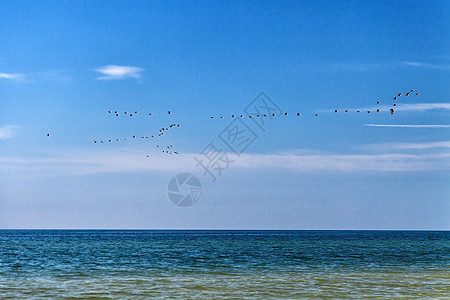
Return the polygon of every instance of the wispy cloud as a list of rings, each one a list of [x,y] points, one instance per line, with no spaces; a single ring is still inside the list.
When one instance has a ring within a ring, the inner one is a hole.
[[[102,67],[95,70],[103,75],[95,79],[100,80],[119,80],[131,78],[139,79],[140,77],[140,73],[144,70],[141,68],[130,66],[107,65],[107,66]]]
[[[101,173],[130,172],[160,172],[169,173],[185,171],[202,174],[203,170],[196,166],[194,158],[200,154],[186,153],[180,155],[170,156],[159,153],[151,153],[147,158],[148,151],[131,149],[111,152],[97,151],[74,151],[69,157],[65,151],[50,157],[44,158],[10,157],[0,157],[0,169],[11,174],[15,173],[22,177],[27,176],[39,177],[48,176],[75,175],[83,175]],[[323,153],[296,155],[298,154],[258,154],[254,153],[242,154],[238,159],[233,153],[227,153],[231,161],[228,172],[243,170],[266,171],[281,170],[310,173],[315,172],[397,172],[443,170],[450,170],[450,153],[431,153],[412,154],[400,153],[378,154],[343,154]],[[448,148],[448,143],[440,145],[414,145],[400,144],[396,146],[403,149],[422,148],[422,149],[440,146]]]
[[[16,132],[19,127],[20,126],[14,125],[5,125],[0,127],[0,139],[6,139],[10,138],[14,136]]]
[[[4,73],[0,73],[0,79],[15,80],[21,80],[25,78],[26,77],[22,74],[18,74]]]
[[[449,65],[441,65],[426,63],[422,62],[410,61],[406,61],[402,63],[408,66],[424,68],[437,69],[449,69],[450,67]]]
[[[421,111],[426,110],[445,109],[450,110],[450,103],[447,103],[444,102],[440,103],[417,103],[413,104],[403,103],[398,104],[397,109],[395,110],[402,111],[400,110],[407,111]]]
[[[450,110],[450,103],[444,102],[438,102],[436,103],[400,103],[395,107],[395,111],[417,111],[436,110],[440,109],[445,110]],[[376,111],[378,108],[382,112],[389,112],[391,105],[379,105],[375,106],[372,106],[356,108],[336,108],[341,112],[345,110],[349,110],[350,112],[363,111]],[[323,110],[318,110],[321,112],[325,112],[330,113],[334,112],[334,109],[325,109]]]
[[[423,62],[413,61],[398,61],[394,62],[348,62],[328,64],[327,67],[334,70],[353,71],[357,71],[357,72],[378,70],[392,68],[407,67],[435,69],[444,69],[442,70],[450,69],[450,65],[440,64],[435,64]]]
[[[422,150],[437,149],[435,150],[450,148],[450,141],[434,141],[436,142],[413,143],[392,143],[370,144],[361,146],[362,149],[378,151],[382,151],[403,150]]]
[[[450,128],[450,125],[435,124],[431,125],[427,124],[416,125],[402,124],[364,124],[364,126],[375,127],[379,127],[398,128]]]

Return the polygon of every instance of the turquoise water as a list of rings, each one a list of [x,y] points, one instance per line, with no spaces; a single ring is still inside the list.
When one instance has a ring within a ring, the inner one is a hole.
[[[182,298],[223,298],[246,299],[277,298],[392,298],[450,298],[450,232],[362,231],[102,231],[2,230],[0,234],[0,298],[106,298],[131,299],[153,297]]]

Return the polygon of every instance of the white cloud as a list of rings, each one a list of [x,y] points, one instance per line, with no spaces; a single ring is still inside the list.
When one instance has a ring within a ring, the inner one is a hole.
[[[18,80],[20,80],[24,79],[24,75],[22,74],[16,74],[4,73],[0,73],[0,79]]]
[[[396,110],[401,111],[421,111],[428,110],[441,109],[445,109],[450,110],[450,103],[447,103],[444,102],[440,103],[417,103],[413,104],[403,103],[398,104]]]
[[[0,170],[10,175],[15,174],[20,177],[29,176],[34,177],[72,175],[82,175],[102,173],[127,172],[132,173],[141,172],[163,172],[167,173],[184,172],[192,172],[196,174],[203,174],[203,170],[197,166],[194,157],[199,158],[199,154],[189,153],[183,153],[179,155],[170,155],[157,152],[148,153],[147,151],[131,149],[119,151],[89,150],[84,149],[79,151],[62,151],[45,158],[15,157],[0,157]],[[378,154],[351,154],[311,153],[301,151],[306,154],[257,154],[253,153],[243,154],[239,157],[231,153],[227,154],[231,162],[226,172],[234,172],[231,170],[243,170],[266,171],[283,170],[308,173],[315,172],[397,172],[443,170],[450,170],[450,153],[438,153],[404,154],[400,153]],[[400,144],[395,147],[401,149],[422,149],[442,146],[448,148],[448,141],[443,144],[414,145]]]
[[[375,127],[379,127],[398,128],[450,128],[450,125],[437,124],[433,125],[423,124],[419,125],[399,124],[364,124],[364,126]]]
[[[14,136],[16,131],[18,128],[18,126],[14,125],[6,125],[0,127],[0,139],[6,139],[10,138]]]
[[[365,112],[370,111],[374,112],[378,109],[382,112],[389,112],[391,107],[396,111],[417,111],[436,110],[441,109],[446,110],[450,110],[450,103],[445,102],[429,103],[403,103],[399,102],[396,107],[389,105],[380,105],[367,107],[355,108],[336,108],[339,112],[343,112],[344,110],[348,110],[349,112],[353,112],[360,111]],[[334,112],[334,109],[326,109],[318,111],[322,112],[330,113]]]
[[[450,141],[439,141],[435,142],[413,143],[392,143],[370,144],[361,146],[362,149],[380,151],[404,150],[417,150],[446,148],[450,148]]]
[[[427,63],[411,61],[405,61],[407,62],[403,62],[403,64],[409,66],[425,68],[442,69],[448,69],[450,66],[443,65],[439,65]]]
[[[119,80],[123,79],[132,78],[139,79],[140,77],[140,73],[144,70],[141,68],[130,66],[107,65],[107,66],[102,67],[95,70],[103,75],[103,76],[98,77],[95,79],[100,80]]]

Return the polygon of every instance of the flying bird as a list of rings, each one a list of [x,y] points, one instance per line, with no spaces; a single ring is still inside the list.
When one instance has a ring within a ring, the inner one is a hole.
[[[394,109],[391,108],[390,111],[391,114],[394,114]]]

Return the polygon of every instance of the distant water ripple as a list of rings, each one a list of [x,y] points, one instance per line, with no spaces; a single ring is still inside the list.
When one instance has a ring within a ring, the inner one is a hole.
[[[276,298],[362,298],[366,297],[383,298],[450,298],[450,232],[362,231],[113,231],[105,230],[74,231],[66,230],[33,230],[29,231],[3,230],[0,234],[0,298],[100,298],[107,299],[114,298],[129,299],[153,297],[176,298],[224,298],[247,299]]]

